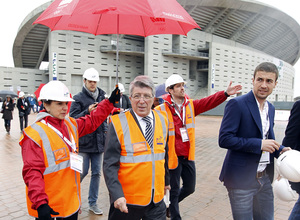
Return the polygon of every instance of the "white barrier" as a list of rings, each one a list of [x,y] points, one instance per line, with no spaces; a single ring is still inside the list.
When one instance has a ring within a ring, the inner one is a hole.
[[[290,111],[288,110],[275,110],[275,119],[273,120],[284,121],[288,121],[290,115]]]

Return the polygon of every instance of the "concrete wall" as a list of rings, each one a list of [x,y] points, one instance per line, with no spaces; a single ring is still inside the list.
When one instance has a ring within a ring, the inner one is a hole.
[[[41,83],[47,83],[48,81],[48,72],[43,70],[31,69],[20,68],[4,67],[0,67],[0,78],[1,76],[0,85],[0,90],[12,90],[17,93],[19,91],[17,90],[22,91],[26,94],[32,94],[38,88]]]
[[[268,55],[260,53],[257,51],[244,47],[239,47],[231,45],[226,43],[227,39],[222,42],[212,42],[211,45],[210,56],[211,54],[211,69],[214,64],[215,72],[215,87],[210,91],[214,92],[219,91],[226,87],[231,80],[236,84],[241,84],[243,87],[242,94],[248,93],[252,88],[252,79],[254,71],[257,65],[263,62],[271,62],[278,66],[279,72],[278,84],[277,85],[273,92],[268,98],[269,101],[293,101],[293,91],[294,77],[295,71],[293,67],[289,64]]]
[[[55,52],[57,55],[57,67],[58,79],[64,82],[70,89],[71,93],[75,94],[81,91],[83,83],[82,75],[87,68],[93,67],[99,71],[100,79],[99,86],[105,91],[109,93],[114,89],[116,78],[116,53],[104,53],[100,52],[100,46],[105,45],[111,46],[111,40],[115,40],[114,36],[104,35],[94,36],[90,34],[68,31],[56,31],[50,33],[49,54],[50,60]],[[144,74],[144,57],[142,56],[119,54],[119,82],[123,83],[127,91],[130,83],[137,75]],[[120,39],[120,46],[124,45],[137,47],[138,45],[143,46],[141,42],[130,40]],[[51,73],[54,71],[50,61],[49,69]],[[52,79],[52,75],[50,74],[48,79]]]

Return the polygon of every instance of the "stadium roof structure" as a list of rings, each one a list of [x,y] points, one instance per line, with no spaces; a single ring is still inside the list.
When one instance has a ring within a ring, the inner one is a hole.
[[[292,65],[296,63],[300,56],[300,25],[291,17],[278,9],[260,2],[252,0],[181,0],[177,0],[187,11],[191,15],[201,28],[202,31],[248,46],[282,60]],[[33,21],[52,3],[48,2],[35,9],[24,20],[20,26],[13,47],[13,57],[15,67],[32,68],[39,68],[42,61],[48,61],[48,40],[49,28],[40,24],[32,25]]]

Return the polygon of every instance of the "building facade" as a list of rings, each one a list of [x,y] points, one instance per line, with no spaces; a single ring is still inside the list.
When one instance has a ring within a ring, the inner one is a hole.
[[[254,37],[255,31],[248,33],[251,26],[255,24],[255,19],[262,21],[260,9],[255,13],[251,7],[257,6],[271,10],[274,14],[283,13],[269,6],[262,5],[253,1],[246,2],[234,0],[228,1],[219,1],[220,5],[213,5],[208,1],[195,1],[189,0],[182,4],[203,30],[194,29],[185,36],[175,35],[158,35],[145,37],[126,35],[119,35],[119,82],[124,84],[127,93],[131,81],[138,75],[149,75],[157,85],[162,84],[172,74],[180,74],[187,82],[187,93],[193,98],[201,98],[227,88],[230,81],[243,86],[242,95],[252,90],[252,78],[255,67],[260,63],[266,61],[275,63],[278,67],[280,74],[277,87],[270,97],[270,101],[293,101],[295,70],[293,66],[299,57],[300,26],[298,25],[291,35],[292,41],[286,42],[279,45],[283,51],[289,44],[294,44],[292,53],[271,53],[278,45],[267,43],[260,48],[255,45],[262,45],[259,41],[263,36]],[[0,67],[0,74],[4,80],[0,84],[0,89],[13,88],[13,90],[20,89],[26,93],[31,94],[37,89],[40,83],[45,83],[50,80],[57,79],[64,82],[74,95],[82,89],[82,76],[85,69],[93,67],[99,71],[100,75],[99,86],[109,94],[114,88],[116,80],[116,35],[100,35],[96,36],[85,33],[70,31],[56,31],[50,32],[48,28],[42,25],[31,25],[36,18],[50,3],[48,3],[36,9],[28,15],[20,27],[14,46],[14,54],[15,66],[20,68],[10,68]],[[222,36],[229,30],[225,28],[218,29],[222,23],[231,22],[227,13],[234,17],[245,11],[244,16],[250,16],[250,12],[245,9],[235,9],[232,3],[237,3],[247,6],[251,9],[252,22],[246,31],[246,25],[236,22],[236,30],[230,30],[234,33],[239,32],[231,37]],[[195,10],[188,10],[194,3],[194,8],[207,12],[212,11],[206,16],[211,16],[206,24],[198,22]],[[39,70],[38,68],[42,61],[49,63],[48,70]],[[245,35],[254,36],[250,43],[245,43]],[[265,15],[266,19],[279,23],[274,17]],[[41,47],[34,52],[39,55],[35,58],[31,51],[37,47]],[[214,15],[212,10],[220,12]],[[284,14],[287,20],[292,18]],[[283,28],[292,29],[292,27],[287,27],[283,25]],[[277,31],[279,39],[281,31]],[[31,50],[26,49],[32,44]],[[223,17],[219,15],[222,11]]]

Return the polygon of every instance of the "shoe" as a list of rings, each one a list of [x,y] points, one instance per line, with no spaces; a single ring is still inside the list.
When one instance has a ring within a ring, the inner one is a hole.
[[[90,206],[89,209],[91,211],[95,213],[93,214],[102,215],[103,213],[103,211],[96,205],[92,206]]]
[[[167,218],[171,218],[170,209],[168,207],[166,210],[166,216]]]

